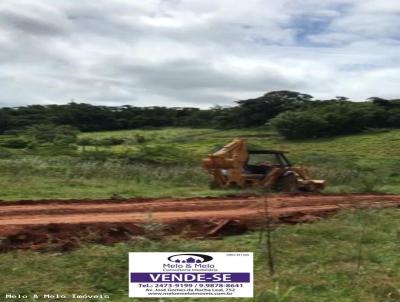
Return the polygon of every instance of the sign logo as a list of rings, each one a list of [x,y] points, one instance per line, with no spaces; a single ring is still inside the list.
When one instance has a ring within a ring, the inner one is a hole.
[[[170,256],[167,258],[170,262],[177,263],[203,263],[211,261],[214,258],[210,256],[203,254],[178,254]]]

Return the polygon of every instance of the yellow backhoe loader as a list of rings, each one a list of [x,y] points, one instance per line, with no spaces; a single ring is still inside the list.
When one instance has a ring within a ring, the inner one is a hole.
[[[269,150],[247,150],[246,139],[237,138],[218,151],[212,154],[202,160],[202,165],[207,171],[210,177],[210,188],[228,188],[232,187],[241,188],[263,188],[283,192],[290,192],[303,191],[314,192],[322,190],[325,184],[325,180],[316,180],[310,179],[308,172],[304,167],[298,166],[292,166],[283,151]]]

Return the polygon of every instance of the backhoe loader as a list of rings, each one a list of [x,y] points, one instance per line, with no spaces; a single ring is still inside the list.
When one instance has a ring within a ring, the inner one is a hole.
[[[240,188],[263,188],[276,191],[285,192],[290,192],[303,191],[314,192],[322,190],[325,185],[325,180],[316,180],[310,179],[308,172],[303,166],[292,166],[286,156],[284,151],[268,150],[248,150],[245,139],[241,138],[237,138],[216,152],[212,154],[202,160],[202,165],[207,171],[210,176],[210,188],[229,188],[233,187]]]

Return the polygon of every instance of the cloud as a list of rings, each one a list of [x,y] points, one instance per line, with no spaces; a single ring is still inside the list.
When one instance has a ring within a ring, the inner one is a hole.
[[[324,1],[318,0],[249,0],[242,2],[202,0],[161,0],[133,1],[127,0],[99,1],[3,0],[0,5],[0,106],[15,106],[37,103],[65,103],[74,100],[108,105],[167,106],[186,106],[207,107],[215,105],[232,105],[235,100],[256,97],[270,90],[288,89],[308,93],[320,98],[331,98],[337,95],[344,95],[360,101],[370,96],[399,97],[397,86],[400,79],[399,33],[395,30],[400,26],[400,7],[395,0],[374,1],[340,0]]]

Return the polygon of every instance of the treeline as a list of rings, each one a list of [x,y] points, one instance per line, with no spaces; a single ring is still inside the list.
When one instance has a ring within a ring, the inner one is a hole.
[[[270,123],[280,134],[287,138],[292,139],[328,137],[338,135],[361,133],[366,130],[388,128],[400,128],[400,100],[385,100],[377,98],[372,98],[367,102],[353,102],[342,100],[319,101],[295,111],[288,111],[281,113],[271,120]]]
[[[400,100],[390,100],[374,97],[362,102],[355,102],[343,97],[339,97],[329,100],[315,100],[311,95],[290,91],[272,91],[258,98],[238,101],[234,107],[214,107],[210,109],[186,108],[120,106],[116,107],[98,106],[82,103],[71,103],[64,105],[34,105],[0,109],[0,133],[8,133],[38,125],[69,125],[81,131],[96,131],[162,127],[189,127],[236,128],[257,127],[267,125],[274,127],[285,137],[294,139],[299,138],[324,137],[343,134],[359,133],[369,128],[400,128]]]

